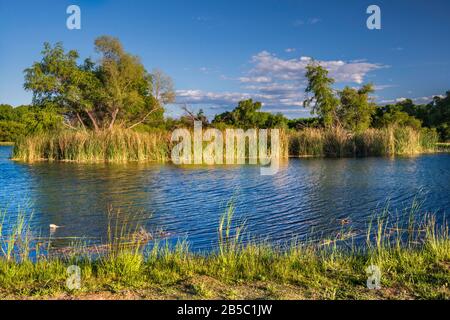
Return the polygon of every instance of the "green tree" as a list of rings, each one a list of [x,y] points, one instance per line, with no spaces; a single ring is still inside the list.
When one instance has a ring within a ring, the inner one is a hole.
[[[315,62],[312,62],[306,68],[306,77],[308,81],[308,85],[305,91],[308,94],[312,93],[314,95],[310,98],[307,98],[304,102],[304,107],[312,107],[312,114],[315,114],[322,118],[324,123],[325,127],[331,127],[336,124],[337,116],[337,110],[339,102],[334,93],[332,87],[334,80],[328,76],[328,71],[319,64]]]
[[[119,40],[115,38],[107,36],[102,36],[95,40],[96,51],[101,55],[99,68],[98,72],[104,88],[103,106],[102,110],[107,116],[103,118],[103,126],[111,129],[118,118],[124,122],[147,110],[150,110],[154,108],[153,99],[146,99],[149,97],[151,86],[150,78],[138,57],[125,52]]]
[[[173,87],[169,76],[153,76],[146,71],[139,58],[126,52],[118,39],[106,35],[95,39],[95,49],[101,55],[98,64],[87,58],[83,64],[77,65],[79,54],[74,50],[65,52],[61,42],[52,47],[48,42],[44,46],[42,60],[33,64],[30,68],[25,70],[25,89],[33,91],[33,104],[43,106],[50,103],[55,104],[70,126],[77,124],[97,130],[111,128],[118,123],[125,127],[132,128],[145,123],[153,116],[163,117],[163,104],[174,101]],[[154,84],[158,86],[159,97],[153,96]]]
[[[0,141],[3,142],[10,142],[14,141],[19,137],[23,135],[26,129],[24,124],[19,122],[6,120],[0,120]]]
[[[16,120],[15,118],[15,114],[14,109],[12,106],[4,104],[1,104],[0,107],[0,121],[12,121]]]
[[[17,112],[22,114],[20,123],[25,125],[25,131],[22,133],[26,135],[32,134],[59,130],[62,126],[63,120],[62,116],[57,112],[57,106],[53,104],[48,104],[44,106],[29,106],[22,109],[18,109]]]
[[[375,118],[374,125],[376,127],[385,127],[390,125],[407,126],[417,129],[421,129],[422,125],[421,121],[412,116],[407,113],[400,110],[394,106],[389,106],[386,108],[382,111],[381,116],[379,115]]]
[[[237,107],[232,111],[216,115],[212,123],[217,127],[231,126],[245,129],[254,128],[276,128],[287,127],[288,120],[281,114],[273,114],[260,111],[262,104],[259,102],[254,102],[250,99],[239,102]]]
[[[373,85],[368,83],[358,90],[353,88],[346,87],[341,91],[339,92],[340,102],[338,113],[339,122],[343,125],[343,127],[354,132],[360,132],[366,130],[371,125],[372,117],[376,109],[376,104],[370,100],[369,94],[374,92]]]
[[[43,106],[51,103],[58,107],[60,113],[71,117],[76,116],[77,120],[84,126],[83,117],[86,116],[90,118],[92,126],[98,129],[98,121],[95,116],[95,112],[96,100],[100,94],[100,82],[96,77],[93,70],[93,66],[88,59],[82,67],[77,65],[78,54],[75,50],[71,50],[66,53],[61,42],[52,47],[49,43],[45,43],[42,53],[43,57],[41,61],[35,63],[29,68],[25,69],[25,81],[24,88],[33,92],[33,104]]]
[[[265,122],[264,128],[287,128],[288,126],[288,120],[282,113],[278,113],[274,114],[269,113],[268,118]]]
[[[439,133],[442,140],[446,141],[450,141],[450,91],[447,91],[445,97],[434,97],[432,102],[427,106],[429,109],[429,118],[427,124],[431,127],[436,127]]]
[[[29,106],[25,105],[14,108],[7,105],[0,105],[0,141],[14,141],[19,137],[41,132],[46,132],[60,129],[63,123],[61,115],[59,115],[54,105],[48,104],[44,106]]]
[[[240,126],[244,128],[248,128],[257,126],[260,119],[258,113],[263,105],[259,102],[255,102],[251,99],[247,99],[249,100],[239,101],[237,108],[234,109],[233,114],[233,119],[236,125]]]

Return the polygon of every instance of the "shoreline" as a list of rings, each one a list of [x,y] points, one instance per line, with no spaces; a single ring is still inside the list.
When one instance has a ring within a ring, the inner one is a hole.
[[[104,162],[122,163],[127,162],[167,162],[171,157],[171,153],[175,150],[184,152],[184,142],[177,144],[171,140],[170,131],[139,132],[127,129],[116,128],[112,130],[98,132],[86,131],[64,131],[30,136],[17,142],[13,151],[12,159],[26,161],[71,161],[83,163]],[[341,128],[323,129],[308,128],[299,131],[287,130],[280,131],[280,139],[277,157],[281,159],[292,157],[312,157],[343,158],[381,156],[411,155],[437,151],[437,134],[424,129],[416,130],[409,127],[387,127],[379,129],[368,129],[364,132],[354,133]],[[247,150],[246,138],[233,143],[233,149],[235,156],[239,150]],[[225,155],[226,153],[223,146],[219,150]],[[270,150],[270,144],[265,147]],[[214,150],[214,154],[220,151]]]
[[[284,162],[292,159],[297,160],[331,159],[366,159],[377,158],[381,159],[386,158],[393,158],[418,157],[426,155],[450,154],[450,144],[444,148],[439,148],[433,151],[429,150],[415,153],[407,154],[384,155],[350,156],[339,156],[313,155],[292,155],[285,157],[280,157],[279,159]],[[131,160],[121,161],[99,160],[82,161],[67,159],[57,160],[44,158],[42,159],[25,160],[11,157],[9,160],[22,163],[60,163],[83,164],[169,164],[173,165],[173,163],[168,159],[162,161],[154,160]],[[207,167],[216,166],[223,166],[227,164],[210,165],[206,164],[201,164],[199,165],[182,165],[183,167],[196,166],[203,166]],[[0,142],[0,146],[14,146],[14,143],[2,145]],[[232,166],[239,166],[239,164],[232,164]],[[243,165],[251,165],[247,163]],[[248,158],[244,159],[248,161]]]
[[[379,249],[366,254],[346,254],[338,250],[312,251],[297,249],[286,255],[256,247],[244,249],[238,257],[228,256],[204,256],[167,252],[160,256],[144,261],[130,253],[99,262],[78,260],[76,265],[80,266],[81,274],[81,289],[71,290],[66,287],[67,270],[76,260],[68,261],[54,260],[38,262],[32,267],[27,261],[19,264],[0,261],[0,298],[5,299],[129,299],[168,300],[185,299],[190,300],[209,299],[239,300],[243,299],[322,300],[349,299],[353,300],[390,299],[450,299],[450,274],[449,245],[448,241],[441,244],[442,248],[446,248],[444,253],[423,248],[419,250],[405,249]],[[381,266],[381,288],[377,290],[367,288],[367,267],[374,263]],[[11,279],[6,275],[12,273],[17,275]],[[227,261],[234,258],[235,262]]]
[[[342,235],[332,239],[322,239],[318,242],[288,242],[284,245],[241,243],[243,225],[235,227],[232,221],[233,211],[228,211],[221,218],[218,230],[218,251],[201,254],[190,251],[187,241],[180,242],[174,247],[170,247],[162,240],[154,242],[151,248],[145,247],[150,240],[142,238],[142,234],[127,226],[117,235],[112,235],[106,246],[107,250],[96,257],[80,246],[59,255],[44,255],[40,248],[48,248],[46,243],[36,244],[30,238],[26,227],[21,234],[1,239],[0,245],[7,249],[14,245],[15,250],[5,250],[0,257],[0,299],[147,299],[151,300],[174,299],[223,299],[232,300],[251,299],[313,300],[430,299],[450,300],[450,239],[447,224],[437,225],[435,216],[427,215],[409,222],[407,226],[395,224],[387,216],[379,216],[369,223],[364,247],[354,247],[352,238]],[[378,272],[380,289],[370,289],[374,274],[374,267]],[[74,266],[78,271],[79,286],[71,288]],[[33,261],[28,257],[35,249],[37,260]]]

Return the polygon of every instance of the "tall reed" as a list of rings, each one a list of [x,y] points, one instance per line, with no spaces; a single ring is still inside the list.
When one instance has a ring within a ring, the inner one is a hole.
[[[171,150],[178,143],[170,141],[171,133],[167,131],[158,131],[147,133],[143,133],[117,128],[113,130],[101,131],[97,133],[90,131],[63,131],[56,133],[40,134],[23,138],[16,142],[13,151],[13,158],[22,161],[42,161],[108,162],[149,161],[164,162],[170,160]],[[379,129],[368,129],[364,132],[354,133],[338,127],[330,129],[305,128],[299,131],[280,130],[280,158],[297,157],[346,157],[379,156],[410,155],[435,151],[438,136],[435,131],[427,129],[417,130],[407,127],[390,127]],[[249,157],[248,140],[245,144],[245,156]],[[267,149],[271,150],[270,134]],[[225,158],[226,144],[224,140],[223,153]],[[210,143],[203,141],[203,149]],[[237,143],[234,148],[237,155]]]
[[[369,224],[366,247],[362,248],[345,245],[353,240],[339,235],[333,241],[300,243],[296,241],[282,245],[271,245],[267,243],[244,243],[240,240],[242,236],[242,228],[234,222],[234,206],[229,207],[220,219],[218,230],[219,250],[204,254],[191,252],[184,241],[174,247],[157,242],[148,250],[143,251],[139,239],[135,237],[135,226],[127,227],[113,222],[110,226],[109,250],[97,254],[97,258],[54,255],[34,261],[24,259],[21,253],[30,251],[32,240],[17,242],[24,233],[23,223],[18,220],[17,225],[5,239],[3,249],[14,243],[15,249],[5,250],[0,253],[0,295],[27,296],[64,296],[86,292],[108,291],[113,293],[137,290],[141,293],[155,286],[161,291],[177,292],[180,285],[185,289],[185,283],[191,283],[192,279],[199,279],[201,286],[191,285],[195,294],[204,297],[216,296],[221,289],[237,286],[254,290],[254,284],[285,286],[311,298],[327,299],[346,298],[400,298],[395,295],[379,296],[388,292],[402,290],[409,298],[450,299],[448,265],[450,258],[450,246],[449,229],[445,223],[437,224],[434,215],[419,216],[420,206],[415,202],[403,212],[411,217],[402,223],[397,222],[387,206]],[[371,265],[379,267],[382,273],[381,284],[387,291],[371,291],[366,288],[366,268]],[[65,286],[68,275],[66,268],[74,264],[81,268],[82,287],[77,292]],[[215,292],[208,289],[209,283],[218,283],[214,290],[220,290]],[[183,289],[180,298],[186,295]],[[30,249],[20,249],[29,245]],[[3,231],[3,237],[9,233]]]
[[[20,140],[16,143],[13,152],[13,158],[17,160],[26,161],[38,161],[42,160],[55,161],[98,162],[116,162],[139,161],[166,161],[168,157],[168,136],[166,132],[139,133],[131,130],[117,129],[102,131],[96,133],[92,131],[62,131],[58,133],[49,133],[36,135],[27,137]]]
[[[421,130],[417,130],[409,127],[399,127],[394,126],[386,128],[376,129],[371,128],[359,133],[353,133],[339,127],[327,129],[306,128],[302,130],[289,133],[289,154],[294,157],[317,156],[333,157],[378,156],[410,155],[435,151],[438,136],[435,131],[425,129]]]

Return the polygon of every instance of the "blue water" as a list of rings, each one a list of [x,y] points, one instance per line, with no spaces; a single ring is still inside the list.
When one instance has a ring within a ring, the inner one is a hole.
[[[209,250],[216,243],[218,222],[230,199],[234,198],[237,221],[245,221],[246,235],[258,240],[283,241],[315,234],[330,236],[340,231],[343,218],[350,223],[345,227],[354,229],[356,238],[363,237],[368,220],[377,212],[381,212],[388,199],[392,211],[410,206],[415,197],[423,202],[421,212],[434,212],[440,222],[450,209],[450,154],[426,155],[406,158],[318,159],[295,159],[283,164],[278,174],[274,176],[261,176],[258,166],[230,166],[193,168],[154,164],[131,164],[123,165],[103,164],[39,163],[29,164],[10,161],[11,147],[0,147],[0,207],[7,210],[9,217],[15,217],[19,207],[28,213],[32,213],[31,225],[34,233],[43,236],[49,235],[49,224],[56,224],[64,227],[57,230],[54,237],[82,237],[96,239],[105,239],[108,222],[107,213],[109,208],[120,209],[120,217],[138,220],[149,230],[164,230],[164,236],[172,240],[186,238],[194,250]]]

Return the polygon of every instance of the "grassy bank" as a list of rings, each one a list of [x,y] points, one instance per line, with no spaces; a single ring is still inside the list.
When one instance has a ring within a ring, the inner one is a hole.
[[[193,254],[184,241],[173,249],[161,242],[147,250],[144,242],[133,236],[125,237],[122,228],[119,237],[113,236],[107,244],[108,250],[95,259],[79,246],[77,250],[66,254],[40,255],[36,262],[28,258],[29,253],[36,249],[37,243],[32,240],[27,240],[31,233],[23,219],[19,219],[19,227],[14,228],[14,235],[3,240],[0,262],[0,298],[30,298],[149,299],[312,299],[450,299],[450,242],[447,226],[438,227],[432,215],[417,220],[411,219],[406,226],[395,225],[384,212],[369,223],[365,247],[356,247],[344,231],[338,238],[308,243],[293,242],[282,246],[272,246],[268,244],[244,244],[240,241],[241,227],[235,227],[232,222],[233,209],[231,207],[220,221],[218,232],[218,250],[207,254]],[[381,290],[369,290],[366,285],[368,277],[365,269],[373,264],[381,270]],[[73,264],[81,269],[81,289],[71,290],[65,285],[69,275],[66,269]]]
[[[0,140],[0,146],[13,146],[14,144],[14,142],[1,142]]]
[[[141,133],[130,130],[115,129],[111,131],[102,131],[98,133],[87,131],[64,131],[52,134],[42,134],[20,139],[14,146],[13,159],[24,161],[39,161],[43,160],[52,161],[101,162],[152,161],[164,162],[169,160],[171,149],[174,145],[170,141],[171,132],[161,131],[150,133]],[[412,155],[427,152],[433,152],[437,150],[436,145],[438,138],[434,131],[424,129],[420,131],[407,127],[391,127],[382,129],[369,129],[361,133],[354,133],[338,128],[328,130],[308,128],[298,131],[282,131],[280,137],[280,152],[282,158],[293,157],[350,157]]]

